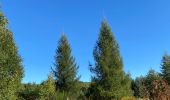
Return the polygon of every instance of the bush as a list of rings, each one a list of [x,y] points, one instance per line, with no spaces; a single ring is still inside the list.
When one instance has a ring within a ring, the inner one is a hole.
[[[122,97],[121,100],[138,100],[134,97]]]

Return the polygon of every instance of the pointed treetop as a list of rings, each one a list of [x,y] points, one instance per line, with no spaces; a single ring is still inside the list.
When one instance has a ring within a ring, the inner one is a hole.
[[[102,22],[103,23],[107,24],[106,23],[108,24],[107,18],[104,16]]]
[[[104,18],[101,23],[100,31],[99,38],[107,35],[111,38],[112,38],[115,43],[116,43],[115,37],[113,32],[112,31],[110,26],[106,18]]]
[[[170,61],[170,57],[166,51],[163,56],[163,60],[162,58],[163,62],[169,62]]]
[[[103,28],[110,31],[110,32],[108,32],[109,34],[111,31],[111,29],[109,24],[106,18],[103,18],[102,23],[101,30]]]
[[[65,33],[63,32],[62,31],[61,40],[62,41],[67,41],[67,37]]]

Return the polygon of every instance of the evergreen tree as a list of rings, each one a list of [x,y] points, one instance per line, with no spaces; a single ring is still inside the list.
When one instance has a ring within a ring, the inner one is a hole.
[[[153,85],[154,81],[158,81],[162,80],[162,79],[156,71],[152,69],[151,68],[146,76],[145,81],[144,85],[145,84],[146,91],[145,92],[147,93],[147,97],[151,98],[149,99],[152,100],[157,100],[155,99],[154,98],[153,89]],[[154,88],[155,88],[155,87],[154,86]]]
[[[119,47],[118,44],[115,39],[110,27],[109,26],[106,20],[104,20],[101,27],[99,37],[93,52],[95,62],[95,66],[92,66],[91,68],[91,72],[95,74],[94,75],[92,78],[92,83],[93,81],[96,85],[92,88],[95,90],[94,93],[94,99],[99,99],[106,100],[117,99],[123,96],[127,96],[131,95],[131,80],[129,75],[125,74],[125,73],[123,70],[123,63],[122,58],[120,55]]]
[[[13,33],[9,30],[7,26],[8,22],[8,21],[4,15],[3,15],[1,11],[0,12],[0,99],[3,100],[15,100],[16,98],[16,94],[19,88],[23,75],[23,67],[21,63],[21,58],[19,54],[15,43],[13,37]]]
[[[134,96],[138,98],[145,98],[147,96],[145,86],[145,77],[144,77],[140,76],[142,77],[137,77],[132,83],[132,89],[134,93]]]
[[[161,69],[162,73],[161,74],[162,76],[168,83],[170,86],[170,56],[166,54],[165,54],[162,59],[162,63],[161,66],[162,66],[161,68],[162,70]]]
[[[63,34],[60,39],[58,45],[56,52],[55,59],[55,64],[54,62],[55,68],[56,69],[53,69],[55,80],[56,78],[56,87],[60,90],[58,91],[64,92],[76,94],[79,91],[77,91],[79,84],[78,86],[79,77],[77,77],[78,66],[77,65],[75,61],[75,59],[71,54],[71,48],[65,35]]]
[[[150,88],[151,85],[154,80],[161,80],[161,78],[157,72],[154,70],[152,69],[151,68],[146,76],[145,80],[145,84],[146,88]]]

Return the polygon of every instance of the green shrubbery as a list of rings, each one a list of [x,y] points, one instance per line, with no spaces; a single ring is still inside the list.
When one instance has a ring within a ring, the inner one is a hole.
[[[66,92],[61,92],[57,89],[56,89],[55,85],[55,81],[52,75],[51,74],[49,75],[47,80],[42,82],[41,84],[37,84],[33,83],[23,84],[21,90],[17,93],[18,95],[18,99],[21,100],[66,100],[68,98],[71,100],[76,100],[79,95],[70,94]]]
[[[56,91],[53,91],[53,92],[48,89],[45,89],[43,85],[39,84],[34,84],[28,83],[30,84],[25,84],[23,89],[18,92],[18,99],[21,100],[66,100],[68,98],[71,100],[76,100],[78,96],[75,96],[68,93]]]
[[[77,64],[75,59],[72,55],[71,51],[71,47],[68,41],[66,36],[63,34],[60,39],[56,51],[55,60],[54,64],[54,68],[52,68],[52,73],[48,77],[48,79],[39,84],[32,83],[22,84],[21,81],[23,76],[23,72],[22,61],[13,38],[13,33],[7,28],[8,21],[4,15],[0,11],[0,100],[68,100],[129,100],[143,100],[138,98],[146,98],[152,100],[170,100],[170,87],[169,89],[170,81],[170,56],[168,55],[163,56],[162,62],[161,73],[158,73],[151,69],[145,77],[139,77],[132,81],[130,74],[125,73],[123,70],[123,61],[120,52],[119,46],[106,20],[103,21],[101,27],[98,40],[97,41],[93,52],[94,60],[95,60],[94,65],[90,65],[90,70],[93,74],[92,78],[92,82],[87,83],[79,81],[79,76],[77,75],[79,66]]]
[[[134,97],[123,97],[119,100],[138,100]]]

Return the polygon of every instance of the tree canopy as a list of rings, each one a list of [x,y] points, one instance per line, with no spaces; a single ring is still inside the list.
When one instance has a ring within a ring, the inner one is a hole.
[[[75,58],[72,56],[71,52],[71,48],[69,43],[68,42],[67,38],[63,33],[58,43],[58,46],[56,51],[55,60],[55,64],[54,62],[55,69],[53,69],[55,80],[56,78],[56,87],[61,91],[72,93],[77,93],[78,85],[79,78],[77,74],[78,70],[78,67],[75,61]]]
[[[93,81],[96,85],[96,90],[95,97],[101,98],[107,100],[109,100],[115,98],[119,98],[123,96],[126,96],[131,95],[131,89],[130,91],[131,81],[129,75],[125,74],[125,73],[123,70],[123,61],[121,56],[120,53],[118,44],[115,38],[111,29],[106,20],[103,20],[102,23],[100,30],[99,36],[97,41],[93,52],[95,63],[95,64],[92,68],[91,66],[91,71],[94,75],[92,78],[92,83]]]
[[[18,55],[18,50],[13,38],[13,33],[8,29],[7,24],[8,26],[8,21],[6,17],[4,16],[2,12],[0,12],[0,83],[1,81],[0,88],[0,99],[7,100],[11,100],[11,99],[15,100],[16,98],[16,93],[18,90],[20,86],[22,78],[23,78],[23,71],[22,60],[19,54]]]

